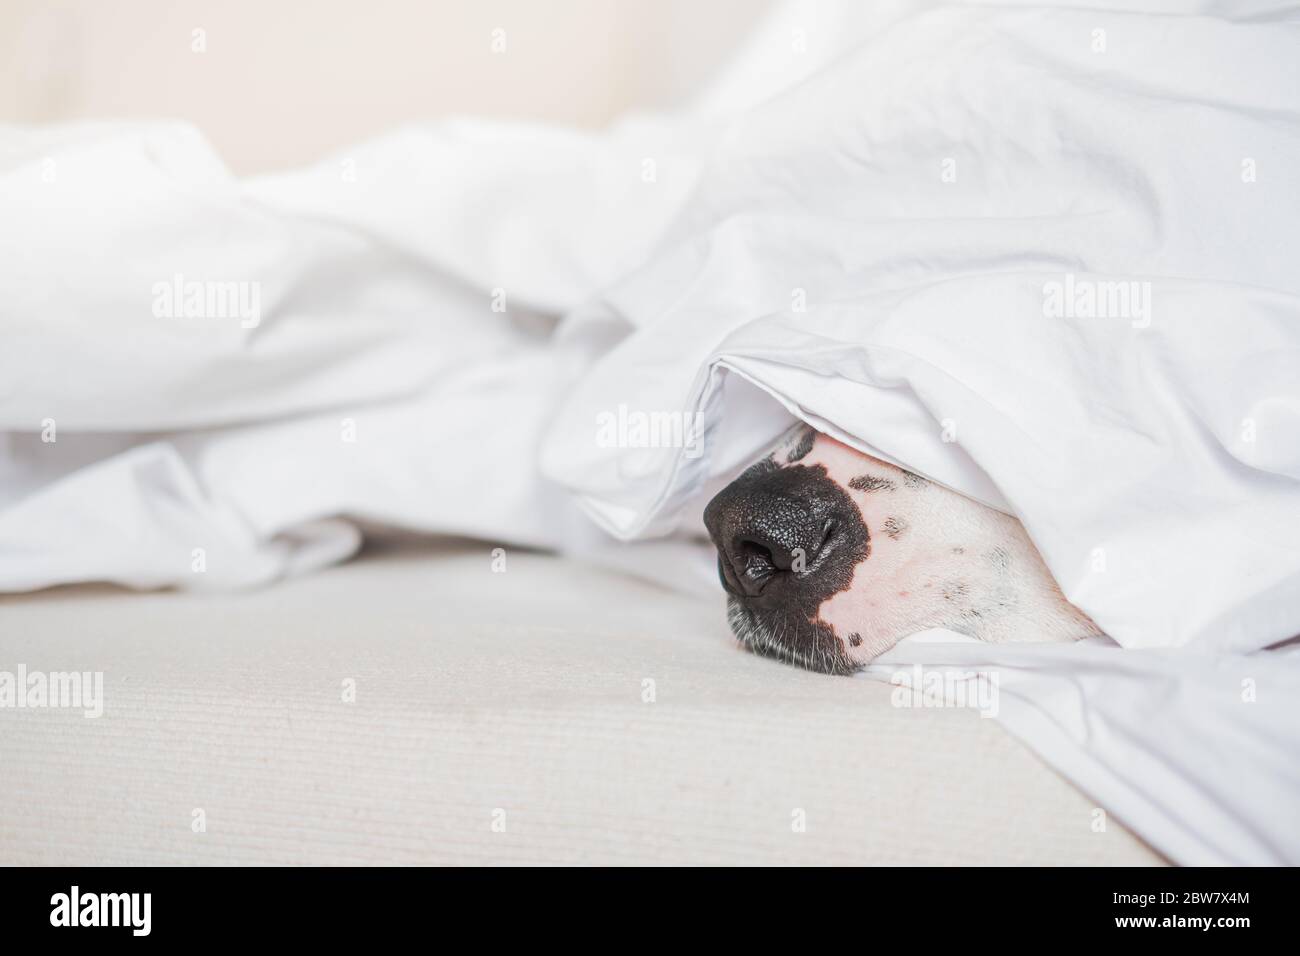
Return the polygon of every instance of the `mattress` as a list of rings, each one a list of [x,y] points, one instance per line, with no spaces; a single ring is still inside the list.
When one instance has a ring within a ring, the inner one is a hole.
[[[7,864],[1040,864],[1143,865],[1164,861],[997,725],[971,709],[894,707],[888,683],[819,675],[752,656],[736,648],[724,624],[721,599],[683,595],[577,560],[463,544],[407,543],[372,546],[353,562],[267,588],[231,594],[133,593],[106,587],[78,586],[0,598],[0,670],[103,672],[103,714],[89,718],[69,708],[0,708],[0,862]]]

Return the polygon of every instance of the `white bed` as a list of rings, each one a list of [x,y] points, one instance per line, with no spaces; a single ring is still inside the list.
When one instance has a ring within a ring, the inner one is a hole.
[[[1162,860],[1113,819],[1098,833],[1094,805],[997,725],[968,709],[895,709],[885,683],[815,675],[738,651],[724,628],[720,599],[688,598],[591,566],[539,554],[508,552],[505,573],[493,573],[487,546],[404,547],[365,553],[359,560],[264,590],[216,596],[77,587],[0,598],[0,666],[104,671],[105,707],[100,719],[62,710],[0,710],[0,864],[465,864],[476,863],[731,864],[1160,864]],[[342,702],[346,679],[356,680],[355,703]],[[207,832],[192,832],[195,809],[203,810]],[[505,833],[492,830],[496,809],[505,810]],[[642,702],[646,679],[654,680],[654,703]],[[801,808],[807,830],[793,829]]]

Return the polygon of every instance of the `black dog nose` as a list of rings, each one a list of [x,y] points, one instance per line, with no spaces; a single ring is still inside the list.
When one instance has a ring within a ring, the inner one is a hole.
[[[817,558],[834,538],[839,502],[836,495],[825,493],[825,480],[804,467],[779,468],[768,460],[748,470],[714,497],[705,508],[704,521],[719,554],[719,575],[727,592],[752,599],[776,599],[784,584],[814,572]]]

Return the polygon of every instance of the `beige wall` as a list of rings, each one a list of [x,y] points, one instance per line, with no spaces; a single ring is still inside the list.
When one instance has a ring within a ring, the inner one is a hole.
[[[1,0],[0,5],[0,122],[43,122],[86,117],[180,117],[198,123],[236,171],[249,172],[306,162],[326,151],[404,122],[457,112],[531,118],[568,124],[599,125],[629,106],[651,108],[671,105],[704,80],[769,6],[770,0],[204,0]],[[491,52],[493,29],[505,30],[506,52]],[[203,30],[206,52],[194,52],[194,30]]]

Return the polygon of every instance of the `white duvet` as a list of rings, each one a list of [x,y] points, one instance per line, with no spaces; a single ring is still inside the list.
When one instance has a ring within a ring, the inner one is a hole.
[[[347,557],[366,523],[599,553],[614,561],[665,545],[611,543],[698,535],[701,502],[795,417],[1021,518],[1067,596],[1115,640],[1064,648],[905,643],[871,669],[885,678],[901,664],[998,670],[1003,721],[1111,812],[1179,863],[1300,862],[1300,660],[1294,650],[1263,650],[1300,632],[1300,48],[1300,13],[1280,5],[1159,4],[1148,13],[1029,6],[808,4],[782,7],[689,112],[631,119],[598,134],[463,120],[402,130],[294,173],[236,181],[193,130],[177,124],[96,124],[0,133],[0,591],[100,579],[137,587],[224,588],[262,583]],[[623,410],[702,422],[700,443],[598,440],[598,424]]]

